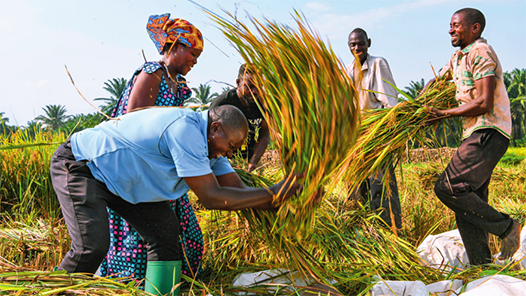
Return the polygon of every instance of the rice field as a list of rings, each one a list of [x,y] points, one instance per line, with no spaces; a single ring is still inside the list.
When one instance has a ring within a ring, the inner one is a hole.
[[[432,190],[434,182],[447,163],[452,151],[421,149],[413,153],[407,144],[412,139],[421,140],[421,148],[432,142],[423,136],[434,133],[425,124],[428,110],[425,105],[449,108],[453,91],[451,84],[440,83],[416,100],[411,99],[390,109],[376,110],[364,115],[361,122],[353,89],[347,76],[341,74],[342,66],[332,52],[297,14],[297,34],[279,23],[251,21],[263,38],[254,37],[244,24],[234,19],[230,22],[212,15],[213,19],[237,48],[245,60],[251,63],[260,93],[276,150],[263,171],[251,175],[241,168],[236,169],[244,182],[252,186],[267,186],[295,172],[306,171],[304,190],[302,194],[281,204],[277,212],[248,210],[236,212],[211,211],[204,209],[194,195],[191,199],[204,235],[205,249],[202,265],[203,271],[199,278],[185,277],[181,290],[184,295],[365,295],[377,280],[392,280],[421,281],[427,284],[448,279],[470,280],[488,272],[503,272],[524,279],[525,272],[496,266],[475,267],[455,273],[446,273],[423,265],[415,249],[427,236],[455,229],[454,214],[438,201]],[[49,161],[54,150],[67,137],[63,133],[38,131],[22,131],[0,138],[0,294],[77,295],[147,295],[135,283],[124,278],[104,278],[53,271],[69,248],[69,239],[49,177]],[[358,184],[375,169],[396,162],[402,208],[403,227],[399,233],[387,228],[367,206],[347,198],[349,184]],[[494,172],[490,189],[490,204],[524,223],[526,218],[526,148],[514,148],[509,150]],[[272,269],[271,278],[285,277],[297,281],[245,286],[233,284],[239,275]],[[495,254],[499,247],[498,239],[491,237],[491,248]],[[320,202],[313,197],[315,192],[324,192]],[[336,72],[319,72],[318,68],[329,69]]]
[[[398,237],[378,225],[376,215],[360,205],[347,202],[345,186],[341,183],[320,205],[310,239],[303,241],[295,250],[280,250],[267,245],[265,239],[251,229],[250,220],[245,214],[205,210],[193,196],[192,199],[205,235],[205,257],[203,261],[203,275],[198,279],[188,279],[182,290],[187,295],[230,295],[240,291],[264,294],[265,286],[246,288],[235,287],[231,284],[238,274],[278,268],[289,269],[291,260],[297,260],[322,274],[308,276],[321,277],[344,295],[355,295],[366,292],[377,275],[387,279],[433,282],[444,279],[445,275],[420,265],[415,250],[427,235],[441,233],[455,228],[453,213],[439,202],[432,191],[433,182],[447,163],[445,159],[441,161],[403,163],[397,172],[403,213],[403,228]],[[48,161],[57,145],[37,146],[42,143],[58,143],[66,139],[63,134],[43,133],[30,140],[23,133],[1,138],[2,144],[0,152],[2,170],[1,189],[2,212],[0,230],[0,290],[15,295],[34,293],[52,295],[65,290],[71,295],[146,295],[124,279],[103,279],[80,275],[69,275],[53,271],[69,248],[69,239],[65,225],[61,219],[56,198],[49,184]],[[526,219],[526,160],[517,163],[502,161],[495,170],[490,188],[491,205],[507,212],[524,224]],[[271,166],[256,176],[243,175],[246,181],[256,185],[281,179],[279,161],[273,161]],[[295,295],[302,289],[283,283],[274,295]],[[473,269],[449,277],[470,278],[480,273],[481,269]],[[506,156],[526,156],[526,148],[510,148]],[[492,237],[491,246],[494,253],[498,250],[498,241]],[[24,148],[3,149],[19,145]],[[515,275],[524,278],[521,272]]]

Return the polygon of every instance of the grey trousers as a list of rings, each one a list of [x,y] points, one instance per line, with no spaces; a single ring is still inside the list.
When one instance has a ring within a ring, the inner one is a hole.
[[[132,204],[113,194],[108,190],[105,184],[95,179],[85,161],[76,161],[71,151],[71,145],[69,139],[56,150],[51,160],[51,177],[54,189],[60,202],[61,208],[71,239],[71,247],[58,268],[70,272],[81,272],[94,273],[106,255],[109,247],[109,225],[106,207],[110,208],[127,220],[132,227],[136,229],[147,244],[148,252],[148,261],[175,261],[180,260],[179,230],[179,220],[167,202],[159,202]]]
[[[397,183],[394,167],[390,166],[389,169],[390,174],[389,185],[389,195],[385,190],[383,180],[385,173],[383,169],[379,170],[374,174],[372,175],[356,189],[352,192],[350,198],[354,200],[358,198],[365,202],[369,202],[371,209],[375,210],[382,209],[380,216],[385,223],[391,227],[394,218],[395,225],[398,230],[402,229],[401,208]]]
[[[482,129],[475,132],[462,143],[448,165],[435,184],[435,192],[438,198],[448,207],[454,211],[458,228],[465,246],[470,264],[477,265],[491,263],[492,259],[488,241],[488,232],[503,238],[511,231],[512,219],[507,215],[496,210],[488,204],[488,188],[493,170],[498,162],[505,153],[510,141],[498,131],[494,129]]]

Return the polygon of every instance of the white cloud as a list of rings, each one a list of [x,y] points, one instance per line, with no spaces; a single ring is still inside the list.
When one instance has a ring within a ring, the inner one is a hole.
[[[320,12],[327,11],[331,10],[331,7],[324,4],[325,3],[319,2],[309,2],[304,5],[304,9],[307,10],[311,10],[316,12]]]
[[[49,81],[50,80],[44,79],[42,79],[40,80],[36,83],[37,88],[38,87],[42,87],[47,85]]]
[[[26,88],[29,87],[44,87],[48,85],[49,81],[48,79],[41,79],[37,81],[28,81],[24,83],[24,85]]]
[[[439,5],[450,2],[454,2],[454,0],[419,0],[409,3],[402,3],[395,5],[379,7],[374,9],[367,10],[354,13],[342,14],[327,13],[317,14],[312,14],[312,10],[309,15],[315,28],[323,35],[327,35],[331,40],[335,39],[346,38],[347,34],[353,29],[357,27],[361,27],[367,30],[372,28],[389,24],[389,19],[393,17],[414,13],[423,7]],[[315,7],[316,5],[325,6],[318,2],[310,2],[304,6]]]

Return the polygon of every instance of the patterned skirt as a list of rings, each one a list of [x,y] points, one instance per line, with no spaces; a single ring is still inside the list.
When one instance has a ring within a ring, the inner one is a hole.
[[[146,275],[147,255],[147,251],[146,246],[137,232],[121,217],[110,209],[108,208],[110,229],[110,247],[108,252],[100,267],[101,276],[105,277],[109,276],[128,277],[137,281],[142,281]],[[182,268],[181,272],[190,277],[195,277],[200,271],[200,266],[203,250],[203,238],[201,230],[187,194],[185,194],[177,200],[171,200],[170,205],[178,217],[180,222],[180,235]]]

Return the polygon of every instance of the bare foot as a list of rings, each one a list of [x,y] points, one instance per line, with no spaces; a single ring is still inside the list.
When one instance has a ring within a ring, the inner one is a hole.
[[[503,260],[507,259],[513,256],[514,253],[518,250],[520,245],[520,241],[521,225],[514,218],[512,223],[513,223],[511,232],[501,241],[501,254],[498,259]]]

